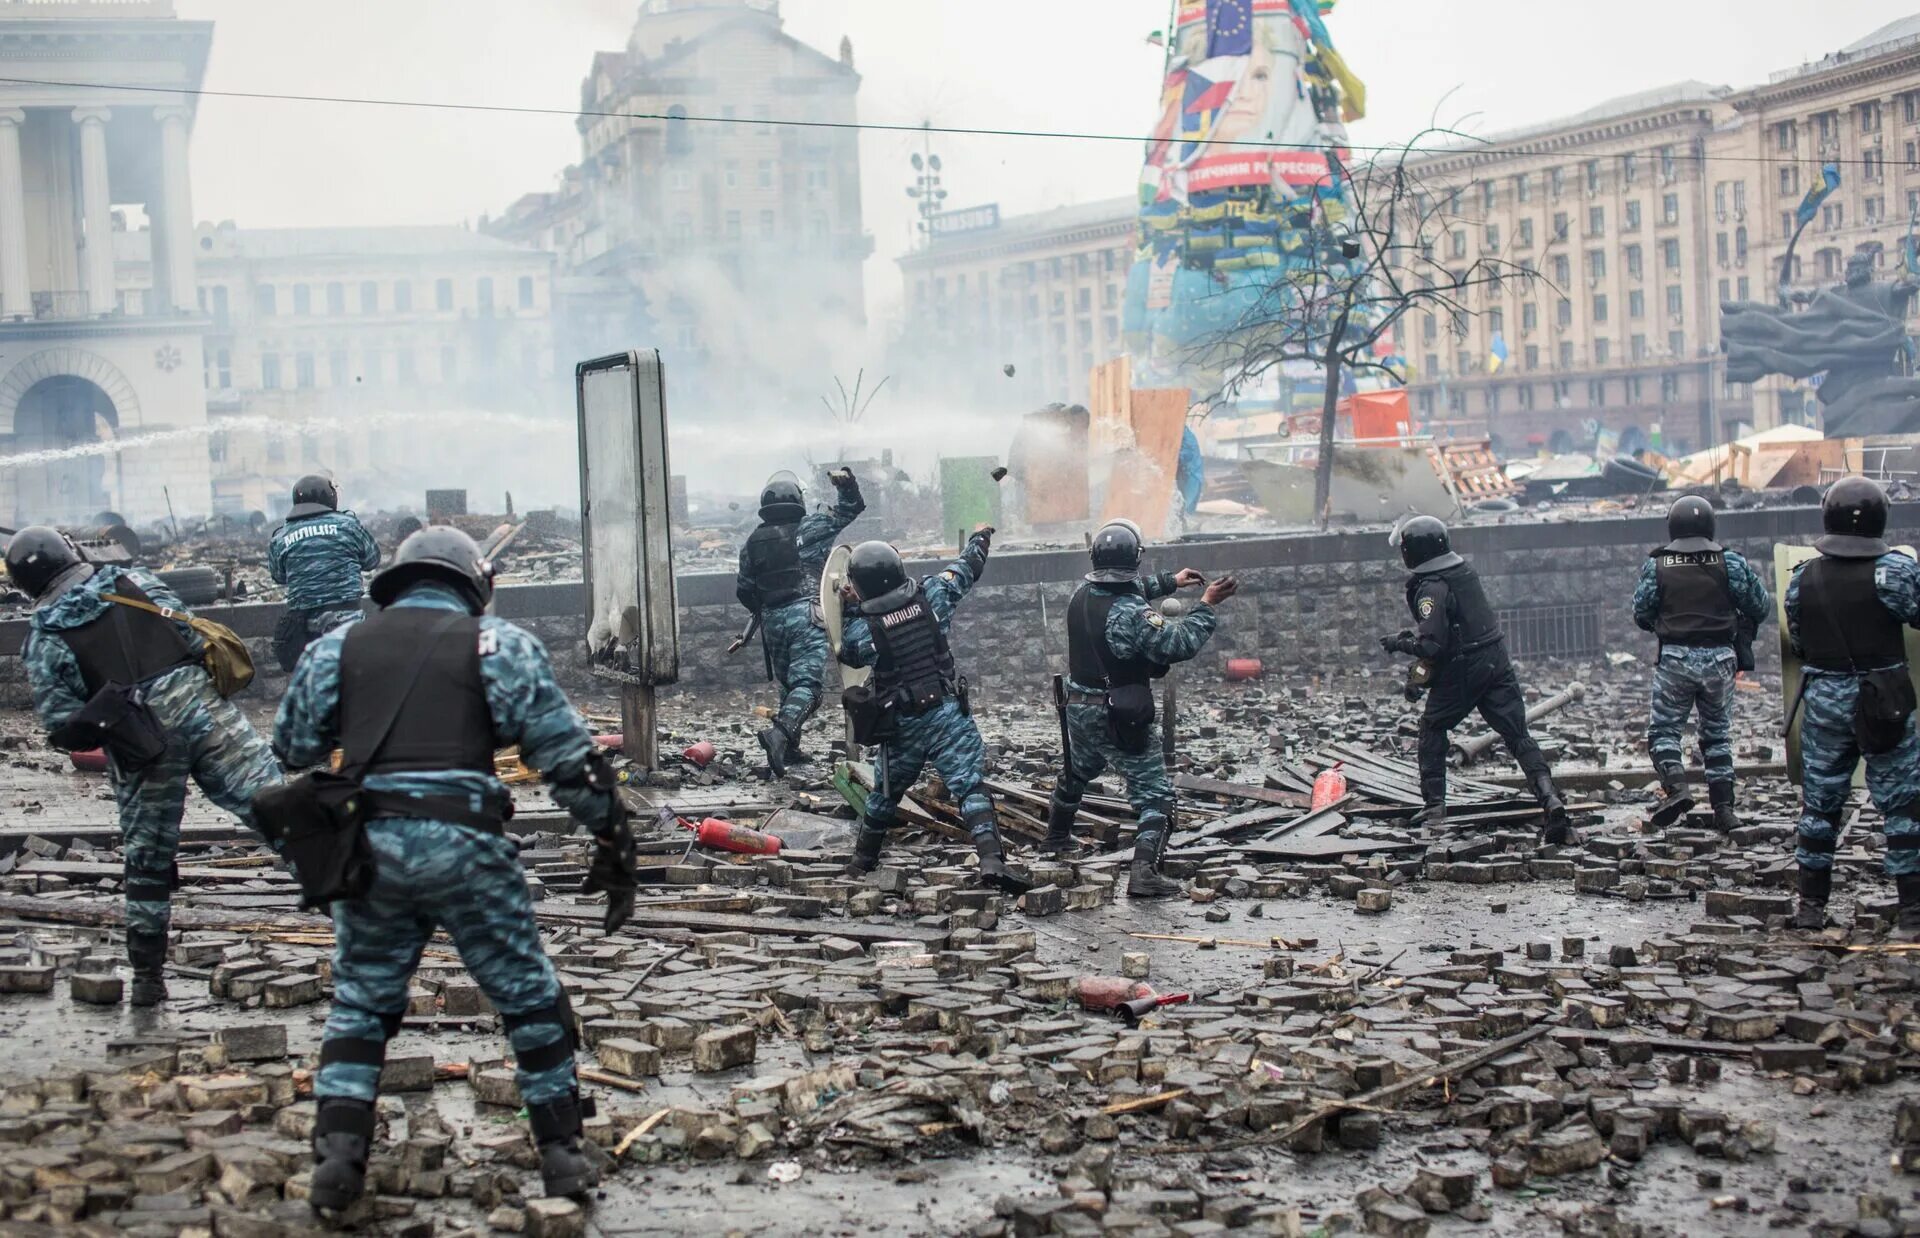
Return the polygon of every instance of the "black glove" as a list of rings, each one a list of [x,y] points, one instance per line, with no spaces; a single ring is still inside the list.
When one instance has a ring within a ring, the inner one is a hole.
[[[1418,703],[1425,694],[1426,689],[1410,685],[1406,685],[1403,689],[1404,699],[1410,703]]]
[[[637,885],[637,851],[634,837],[621,809],[616,824],[608,832],[597,835],[594,855],[582,888],[583,893],[607,892],[608,896],[607,912],[603,924],[604,933],[613,934],[630,918],[634,908]]]
[[[829,472],[828,479],[840,494],[857,494],[859,490],[858,482],[850,468],[844,468]]]
[[[998,531],[994,527],[988,526],[977,530],[972,534],[972,538],[977,540],[986,548],[990,550],[992,536]]]
[[[1414,634],[1409,630],[1404,630],[1392,636],[1383,636],[1379,638],[1379,642],[1384,651],[1388,653],[1397,653],[1410,652]]]

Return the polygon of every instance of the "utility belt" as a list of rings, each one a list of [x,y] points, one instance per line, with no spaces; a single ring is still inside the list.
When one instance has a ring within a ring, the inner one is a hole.
[[[971,716],[969,686],[965,677],[922,680],[919,685],[904,685],[884,690],[876,689],[871,682],[846,689],[841,696],[856,745],[876,745],[892,737],[900,719],[918,717],[930,712],[949,699],[957,700],[963,715]]]
[[[391,791],[362,791],[362,799],[366,807],[366,820],[400,818],[442,821],[496,837],[505,836],[505,823],[514,816],[511,800],[498,810],[474,811],[469,796],[433,796]]]
[[[1457,657],[1472,653],[1478,652],[1500,643],[1504,640],[1504,634],[1497,631],[1472,643],[1462,643],[1459,634],[1459,629],[1455,628],[1455,647],[1452,656]]]

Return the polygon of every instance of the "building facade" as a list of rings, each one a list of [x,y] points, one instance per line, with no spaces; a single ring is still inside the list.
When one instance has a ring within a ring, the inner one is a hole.
[[[161,512],[168,497],[187,512],[204,512],[210,504],[209,466],[203,438],[207,411],[201,379],[207,321],[199,311],[188,159],[194,97],[164,92],[199,88],[212,38],[211,23],[178,20],[169,0],[0,0],[0,60],[12,81],[0,82],[0,457],[49,452],[42,462],[0,468],[0,510],[13,527],[36,521],[84,522],[103,510]],[[141,227],[153,243],[152,294],[129,305],[116,284],[116,242],[128,227]],[[168,435],[135,453],[114,451],[112,441]]]
[[[934,218],[923,246],[898,259],[907,295],[903,323],[894,347],[894,376],[904,389],[1000,402],[1013,399],[1029,407],[1052,401],[1085,402],[1091,368],[1123,352],[1122,307],[1137,234],[1138,202],[1130,196],[1002,219],[996,207],[951,211]]]
[[[874,247],[862,221],[858,136],[852,127],[860,82],[849,42],[829,56],[786,35],[776,0],[645,0],[625,49],[598,53],[582,86],[581,163],[564,171],[558,190],[525,196],[482,228],[494,236],[551,250],[559,257],[560,347],[579,358],[637,347],[659,347],[675,376],[679,407],[720,411],[743,402],[762,408],[812,408],[837,361],[855,353],[866,335],[862,266]]]
[[[205,319],[204,382],[209,413],[212,510],[230,514],[284,511],[293,481],[303,474],[330,471],[355,503],[417,506],[425,483],[459,481],[452,454],[486,431],[487,415],[567,416],[568,385],[555,379],[552,327],[552,255],[455,227],[244,229],[225,223],[197,231],[198,306]],[[121,235],[121,298],[136,311],[153,289],[148,233]],[[478,415],[467,435],[452,434],[456,413]]]
[[[1719,336],[1719,306],[1729,300],[1774,300],[1797,206],[1825,162],[1838,161],[1842,182],[1800,241],[1789,286],[1800,291],[1838,280],[1846,255],[1865,248],[1893,266],[1920,200],[1920,17],[1893,24],[1818,62],[1780,73],[1765,85],[1734,89],[1691,82],[1610,102],[1560,122],[1491,137],[1477,146],[1427,155],[1410,165],[1426,190],[1442,199],[1441,227],[1421,241],[1441,264],[1496,258],[1532,273],[1473,291],[1463,319],[1416,313],[1399,341],[1413,371],[1414,412],[1436,432],[1490,433],[1508,453],[1590,449],[1599,430],[1612,433],[1624,451],[1647,445],[1674,455],[1784,422],[1818,424],[1812,386],[1779,378],[1754,386],[1726,383]]]

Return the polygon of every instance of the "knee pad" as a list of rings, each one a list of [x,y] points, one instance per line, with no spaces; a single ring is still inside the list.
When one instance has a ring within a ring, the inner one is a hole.
[[[127,866],[124,871],[124,897],[130,901],[153,902],[167,902],[180,884],[177,862],[170,862],[165,868],[154,868]]]
[[[516,1015],[503,1015],[503,1026],[509,1037],[520,1028],[548,1024],[556,1026],[562,1034],[557,1040],[526,1050],[514,1047],[517,1062],[521,1069],[532,1072],[550,1069],[571,1061],[579,1046],[578,1032],[570,1001],[564,987],[560,987],[556,997],[549,1005]]]

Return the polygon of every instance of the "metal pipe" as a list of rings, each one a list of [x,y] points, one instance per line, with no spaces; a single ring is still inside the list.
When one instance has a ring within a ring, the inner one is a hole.
[[[1496,733],[1488,732],[1456,741],[1450,746],[1448,760],[1450,766],[1461,767],[1471,763],[1490,748],[1497,740]],[[1584,684],[1576,683],[1563,691],[1538,703],[1526,712],[1526,721],[1531,724],[1585,697]]]

